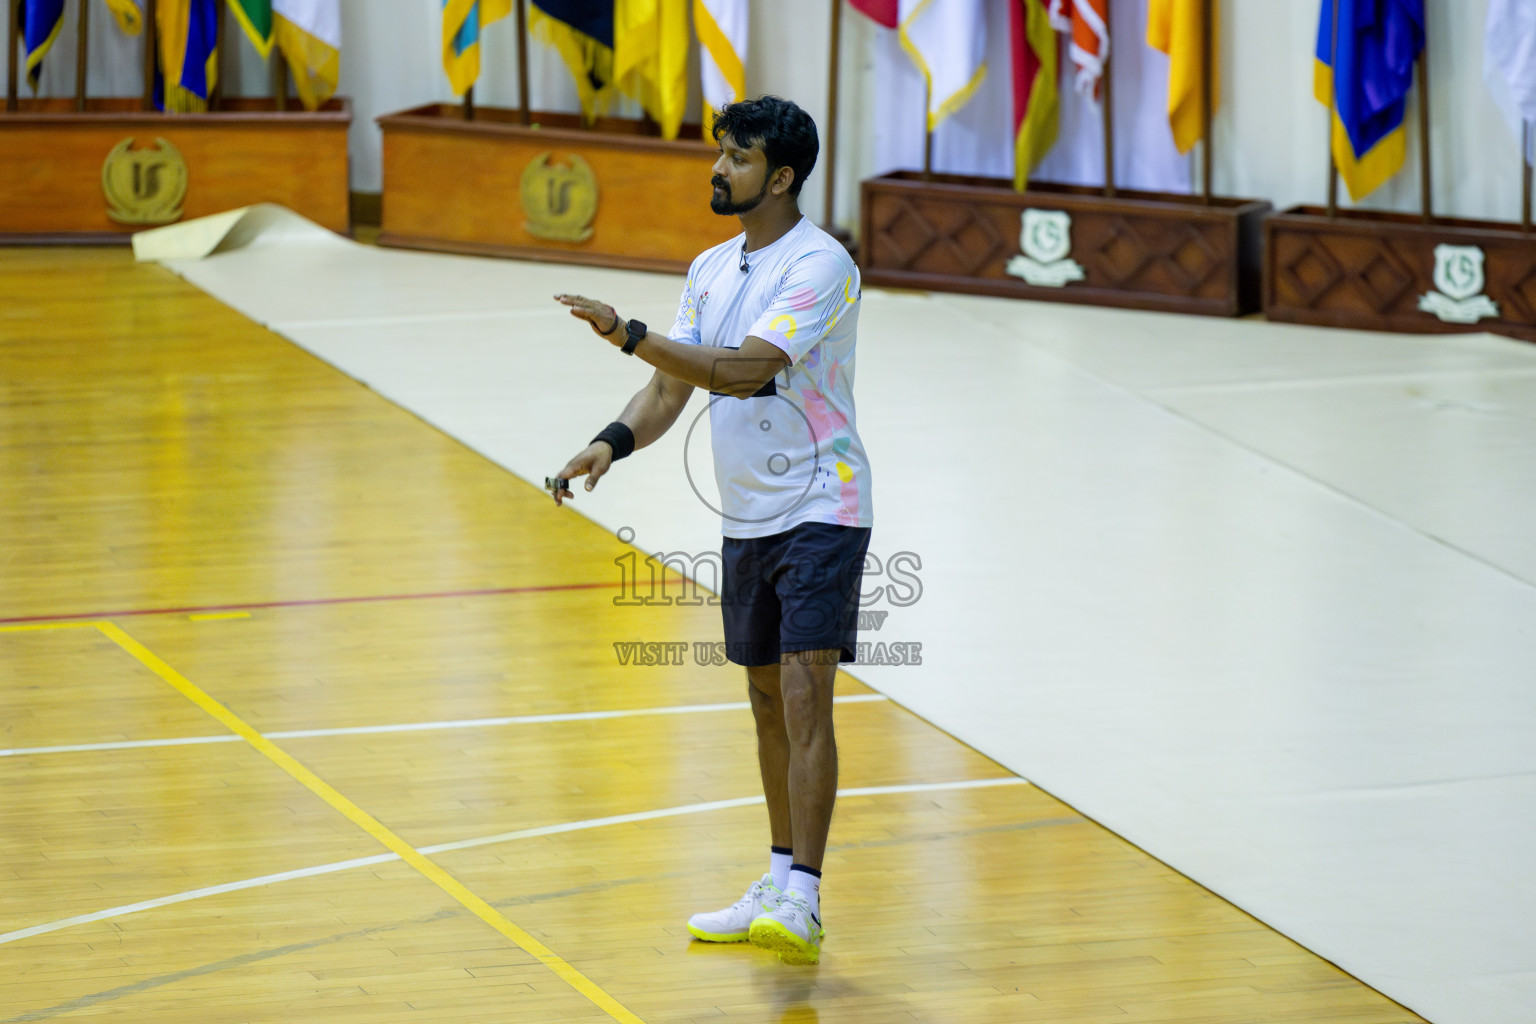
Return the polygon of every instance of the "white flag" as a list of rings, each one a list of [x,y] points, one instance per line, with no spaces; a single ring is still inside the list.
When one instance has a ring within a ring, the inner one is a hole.
[[[928,96],[928,127],[930,131],[969,100],[986,77],[986,20],[983,0],[900,0],[898,30],[901,44],[926,79]]]
[[[1522,125],[1536,123],[1536,7],[1527,0],[1490,0],[1486,28],[1484,77],[1496,103],[1507,119],[1517,139],[1522,138]]]
[[[705,137],[709,137],[715,114],[723,104],[746,99],[746,63],[749,21],[748,0],[693,0],[693,16],[695,31],[700,43],[700,66],[703,103],[703,125]]]
[[[873,169],[877,174],[892,170],[922,168],[925,149],[925,120],[918,113],[924,109],[926,88],[923,76],[903,48],[898,31],[875,27],[868,29],[874,57],[876,108]],[[1013,159],[1011,78],[1008,74],[989,74],[968,104],[934,128],[932,139],[933,170],[941,172],[1012,178]],[[984,60],[990,67],[1007,68],[1010,63],[1010,38],[1007,5],[988,3]]]
[[[340,0],[272,0],[275,39],[290,67],[299,96],[307,109],[315,110],[335,93],[339,76],[339,53],[341,42]]]
[[[1121,41],[1114,53],[1117,185],[1123,188],[1188,193],[1191,187],[1191,161],[1177,151],[1167,117],[1169,58],[1145,44],[1148,0],[1118,0],[1110,6],[1110,35]],[[933,135],[934,171],[1012,179],[1014,174],[1013,103],[1010,75],[990,75],[963,111],[939,125]],[[874,151],[874,171],[921,168],[925,141],[915,112],[922,107],[922,82],[909,61],[900,59],[890,33],[878,29],[874,38],[878,123]],[[1077,70],[1070,60],[1063,60],[1059,140],[1031,179],[1095,186],[1104,183],[1102,109],[1094,99],[1075,91]],[[1006,68],[1010,60],[1010,34],[1006,4],[988,4],[985,61]]]

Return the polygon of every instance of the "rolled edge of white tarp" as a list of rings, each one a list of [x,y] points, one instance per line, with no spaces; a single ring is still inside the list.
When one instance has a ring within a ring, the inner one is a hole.
[[[161,262],[175,260],[200,260],[226,251],[277,242],[310,241],[349,245],[353,243],[288,209],[275,204],[257,204],[136,233],[131,237],[135,260],[142,262]]]

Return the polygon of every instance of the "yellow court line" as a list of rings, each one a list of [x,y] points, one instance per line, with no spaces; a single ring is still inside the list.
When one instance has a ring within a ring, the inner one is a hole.
[[[645,1024],[640,1018],[579,971],[519,927],[444,870],[312,772],[113,623],[102,621],[15,627],[0,627],[0,631],[33,629],[93,627],[160,678],[237,735],[439,887],[443,891],[535,959],[621,1024]]]

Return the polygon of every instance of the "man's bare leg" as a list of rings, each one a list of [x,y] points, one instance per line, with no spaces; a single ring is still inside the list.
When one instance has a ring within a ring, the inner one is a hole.
[[[789,793],[790,747],[780,689],[780,665],[747,667],[749,694],[756,724],[760,770],[768,812],[773,850],[770,855],[771,886],[767,879],[753,883],[740,901],[725,910],[692,915],[688,924],[689,932],[698,939],[717,942],[736,942],[748,939],[751,923],[759,914],[777,904],[791,871],[792,821]]]
[[[838,767],[832,716],[833,685],[840,651],[784,653],[779,666],[779,696],[788,748],[787,797],[794,858],[782,901],[753,920],[749,937],[754,944],[776,951],[786,963],[807,964],[818,962],[823,931],[820,921],[821,870],[836,793]],[[766,789],[769,769],[764,763]]]
[[[780,688],[780,665],[747,667],[749,693],[756,726],[760,772],[768,812],[772,846],[783,849],[793,849],[792,818],[789,791],[790,746]]]
[[[784,653],[779,668],[780,695],[789,750],[788,779],[788,802],[795,864],[821,871],[837,788],[838,765],[833,722],[833,688],[840,652],[836,650]]]

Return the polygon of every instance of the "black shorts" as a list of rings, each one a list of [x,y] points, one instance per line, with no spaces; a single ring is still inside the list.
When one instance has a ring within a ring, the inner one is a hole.
[[[863,567],[871,533],[870,529],[819,523],[803,523],[779,534],[758,538],[723,538],[724,571],[721,596],[727,659],[743,666],[777,665],[785,652],[840,649],[840,662],[855,661],[859,597]]]

